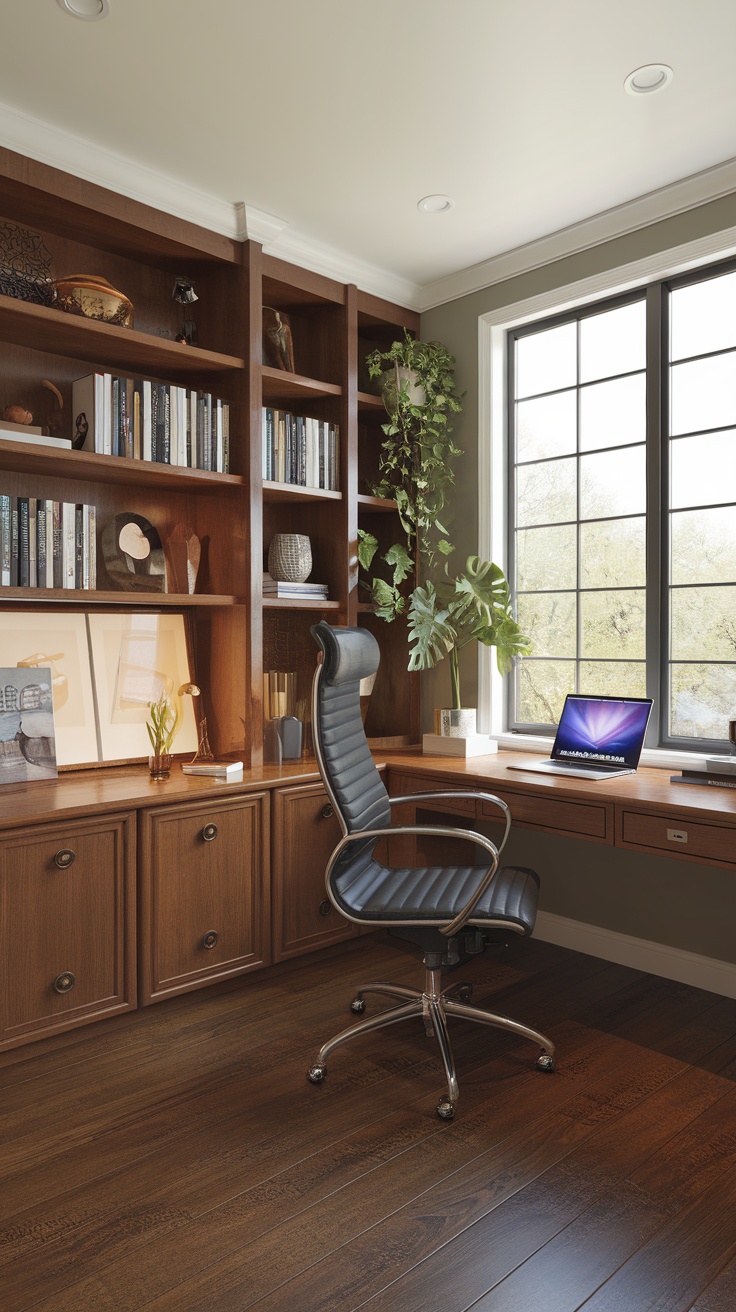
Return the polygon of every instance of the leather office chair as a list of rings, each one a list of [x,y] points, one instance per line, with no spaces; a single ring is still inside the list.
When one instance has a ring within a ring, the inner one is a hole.
[[[323,653],[313,684],[313,735],[321,776],[344,833],[327,864],[326,885],[330,901],[343,916],[358,924],[383,927],[419,945],[424,953],[425,981],[423,992],[383,982],[362,985],[350,1007],[358,1015],[364,1013],[366,992],[396,998],[399,1005],[349,1027],[324,1044],[307,1076],[316,1085],[325,1079],[329,1055],[349,1039],[412,1017],[422,1017],[427,1034],[437,1038],[447,1081],[447,1093],[441,1096],[436,1112],[442,1119],[453,1120],[459,1092],[447,1025],[448,1017],[455,1016],[512,1031],[542,1046],[536,1067],[547,1072],[554,1069],[554,1044],[542,1034],[522,1024],[467,1005],[471,986],[461,983],[442,988],[441,970],[479,953],[500,930],[529,935],[534,928],[539,880],[533,871],[518,867],[499,867],[499,856],[510,829],[511,815],[504,801],[484,792],[422,792],[422,802],[449,797],[471,797],[495,803],[505,818],[505,834],[499,849],[480,833],[452,826],[391,826],[391,806],[414,798],[389,798],[369,751],[360,713],[360,680],[376,672],[380,657],[378,644],[368,629],[335,628],[322,621],[311,630]],[[469,840],[487,853],[483,864],[407,868],[384,866],[373,855],[381,836],[432,835]]]

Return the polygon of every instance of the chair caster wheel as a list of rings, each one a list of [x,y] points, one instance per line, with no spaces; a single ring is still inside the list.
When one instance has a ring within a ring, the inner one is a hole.
[[[537,1060],[536,1065],[537,1069],[544,1072],[554,1072],[555,1068],[555,1061],[553,1056],[542,1053]]]
[[[439,1100],[436,1111],[439,1118],[446,1121],[452,1121],[455,1116],[455,1105],[446,1095]]]
[[[364,1015],[366,1008],[366,1004],[364,998],[358,995],[350,1004],[350,1009],[353,1014],[360,1015]]]
[[[325,1066],[315,1065],[307,1071],[307,1078],[310,1083],[315,1084],[320,1084],[324,1082],[327,1072]]]

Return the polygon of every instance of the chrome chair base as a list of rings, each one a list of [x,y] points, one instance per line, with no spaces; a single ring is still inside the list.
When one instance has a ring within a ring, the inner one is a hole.
[[[441,970],[427,967],[425,971],[425,987],[423,992],[384,982],[373,982],[360,987],[351,1005],[354,1014],[362,1015],[365,1011],[365,994],[374,994],[397,999],[400,1004],[377,1015],[359,1021],[337,1034],[320,1049],[316,1061],[307,1074],[308,1081],[315,1084],[323,1083],[327,1073],[327,1061],[332,1052],[353,1038],[414,1017],[422,1018],[428,1037],[435,1037],[438,1043],[447,1082],[447,1093],[442,1095],[437,1107],[437,1115],[445,1121],[454,1119],[459,1090],[447,1022],[449,1016],[456,1016],[496,1028],[507,1030],[538,1044],[542,1050],[536,1064],[538,1069],[548,1072],[554,1071],[555,1046],[545,1035],[523,1024],[469,1005],[467,1000],[472,994],[472,986],[464,982],[454,984],[442,989]]]

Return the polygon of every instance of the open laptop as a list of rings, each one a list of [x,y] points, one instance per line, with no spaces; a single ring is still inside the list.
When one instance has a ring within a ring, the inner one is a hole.
[[[564,775],[594,779],[610,778],[635,772],[638,766],[653,699],[599,697],[580,694],[567,694],[551,754],[548,760],[510,765],[506,769]]]

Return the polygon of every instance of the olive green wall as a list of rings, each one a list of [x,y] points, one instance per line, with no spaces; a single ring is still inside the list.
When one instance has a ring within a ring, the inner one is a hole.
[[[725,961],[736,962],[736,880],[731,872],[537,834],[519,829],[511,833],[509,860],[536,868],[542,877],[541,909],[574,920]],[[712,234],[736,226],[736,195],[730,195],[649,227],[475,292],[425,313],[421,322],[422,338],[441,340],[456,358],[458,388],[465,393],[463,415],[456,431],[464,455],[458,463],[458,484],[453,504],[453,530],[460,557],[478,551],[477,463],[478,367],[478,318],[483,314]],[[432,707],[449,704],[449,677],[445,663],[422,678],[423,727],[431,728]],[[462,665],[463,704],[477,704],[477,665],[475,653],[467,653]]]

